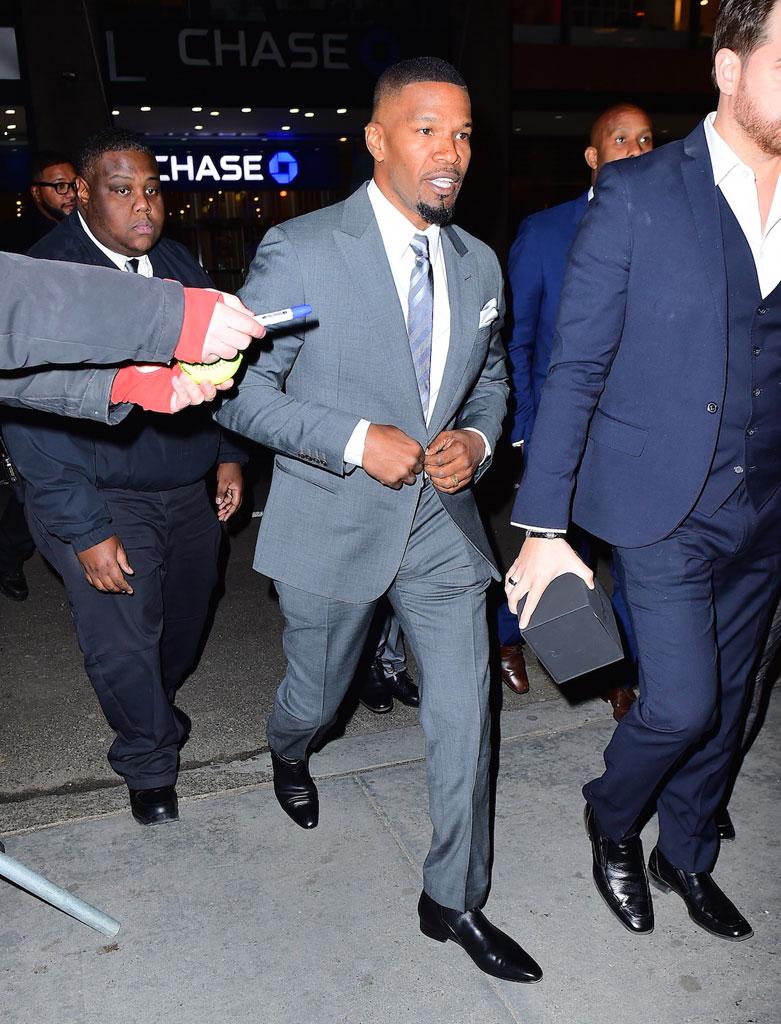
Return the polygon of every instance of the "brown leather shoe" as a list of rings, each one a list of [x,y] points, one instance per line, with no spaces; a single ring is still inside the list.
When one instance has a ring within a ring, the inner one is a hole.
[[[521,645],[500,645],[501,669],[501,678],[506,685],[517,694],[526,694],[529,690],[529,682]]]
[[[627,714],[632,705],[636,701],[636,696],[632,688],[627,688],[617,687],[605,691],[600,694],[602,700],[612,705],[614,718],[618,723]]]

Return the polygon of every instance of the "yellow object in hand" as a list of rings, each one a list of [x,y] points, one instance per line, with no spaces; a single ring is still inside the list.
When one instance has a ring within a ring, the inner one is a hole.
[[[216,386],[232,378],[242,362],[243,353],[239,353],[234,359],[220,359],[211,363],[193,363],[179,360],[179,364],[186,375],[197,384],[208,382]]]

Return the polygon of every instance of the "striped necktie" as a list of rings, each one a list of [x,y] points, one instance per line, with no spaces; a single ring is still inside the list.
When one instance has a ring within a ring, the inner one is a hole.
[[[135,273],[139,273],[139,258],[131,258],[126,261],[126,267],[127,271]]]
[[[415,234],[410,244],[415,255],[415,264],[411,272],[408,303],[407,327],[410,345],[424,417],[428,414],[430,391],[430,374],[433,319],[433,278],[431,264],[429,258],[429,240],[424,234]]]

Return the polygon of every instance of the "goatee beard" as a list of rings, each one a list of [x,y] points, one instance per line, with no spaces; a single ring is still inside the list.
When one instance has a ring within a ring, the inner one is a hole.
[[[454,212],[454,206],[447,207],[443,204],[435,207],[421,201],[419,201],[416,208],[420,217],[429,224],[443,227],[452,222]]]

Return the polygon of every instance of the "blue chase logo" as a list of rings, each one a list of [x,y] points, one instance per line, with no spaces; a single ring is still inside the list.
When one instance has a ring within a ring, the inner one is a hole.
[[[284,151],[281,151],[274,154],[268,164],[270,176],[279,184],[284,185],[290,184],[298,175],[298,162],[292,154]]]

